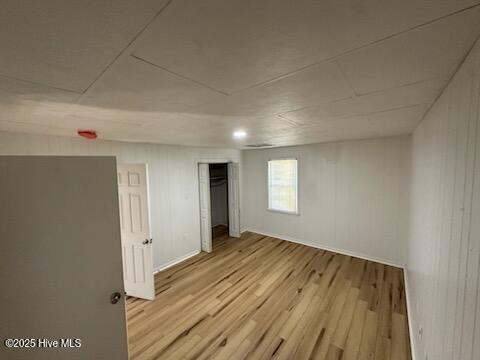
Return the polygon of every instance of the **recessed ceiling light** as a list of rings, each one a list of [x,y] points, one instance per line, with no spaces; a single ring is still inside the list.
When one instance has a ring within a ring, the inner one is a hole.
[[[247,134],[246,132],[242,130],[238,130],[233,133],[233,137],[237,139],[245,138]]]

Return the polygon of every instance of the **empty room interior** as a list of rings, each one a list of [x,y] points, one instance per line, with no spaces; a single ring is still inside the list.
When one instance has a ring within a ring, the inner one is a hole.
[[[252,0],[162,0],[26,1],[0,1],[0,359],[264,359],[479,360],[480,353],[480,0]]]

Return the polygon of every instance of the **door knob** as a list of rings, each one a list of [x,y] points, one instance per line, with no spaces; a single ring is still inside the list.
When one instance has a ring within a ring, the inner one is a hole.
[[[118,292],[115,292],[111,294],[110,300],[111,304],[115,304],[120,300],[121,296],[122,295]]]
[[[149,243],[149,239],[145,239],[142,243],[144,245],[150,244]]]

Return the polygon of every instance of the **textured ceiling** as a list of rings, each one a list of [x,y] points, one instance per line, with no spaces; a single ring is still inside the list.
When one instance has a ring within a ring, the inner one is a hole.
[[[452,0],[228,0],[138,0],[73,1],[46,0],[42,1],[9,1],[1,4],[0,23],[0,130],[75,136],[77,129],[94,129],[105,139],[205,146],[244,148],[247,144],[266,143],[278,146],[406,134],[414,129],[480,34],[480,1]],[[247,130],[247,138],[240,141],[232,138],[232,132],[239,129]]]

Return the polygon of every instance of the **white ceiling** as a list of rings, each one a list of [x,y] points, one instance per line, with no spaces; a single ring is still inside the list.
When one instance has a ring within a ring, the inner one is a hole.
[[[266,143],[278,146],[406,134],[414,129],[480,34],[480,1],[454,0],[249,0],[144,0],[133,2],[125,0],[75,1],[44,0],[40,1],[5,1],[0,16],[0,130],[75,136],[77,129],[96,129],[100,138],[188,145],[244,148],[247,144]],[[247,130],[247,139],[240,141],[232,139],[232,132],[238,129]]]

